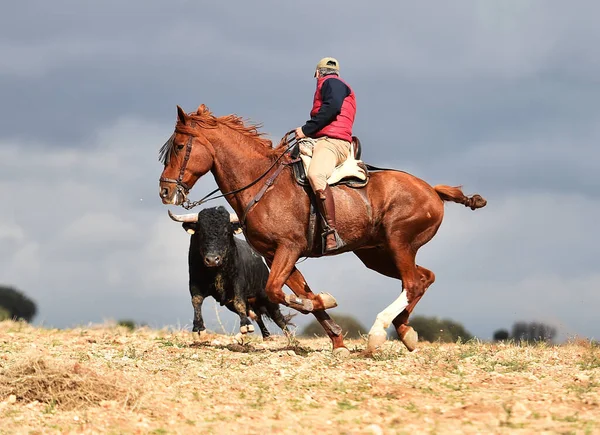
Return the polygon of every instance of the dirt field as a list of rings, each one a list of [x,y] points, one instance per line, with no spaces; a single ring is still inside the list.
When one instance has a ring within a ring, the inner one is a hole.
[[[585,342],[556,346],[517,346],[509,344],[421,344],[417,352],[409,353],[396,341],[389,341],[383,353],[375,358],[361,356],[365,340],[348,341],[352,356],[342,361],[331,356],[329,340],[298,338],[297,344],[279,335],[276,340],[263,343],[256,332],[246,345],[235,344],[235,337],[212,335],[207,343],[200,343],[192,332],[142,329],[131,332],[122,327],[105,327],[66,330],[42,329],[15,322],[1,322],[0,327],[0,433],[148,433],[157,434],[186,433],[346,433],[351,434],[438,433],[600,433],[600,349]]]

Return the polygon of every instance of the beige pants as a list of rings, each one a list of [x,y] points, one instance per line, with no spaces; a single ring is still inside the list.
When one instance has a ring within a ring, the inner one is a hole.
[[[327,185],[327,180],[331,175],[336,167],[345,161],[349,155],[351,146],[350,142],[338,139],[322,137],[317,139],[313,149],[313,153],[307,176],[314,191],[320,190],[324,190]]]

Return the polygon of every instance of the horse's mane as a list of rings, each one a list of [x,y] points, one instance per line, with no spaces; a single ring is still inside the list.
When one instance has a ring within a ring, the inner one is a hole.
[[[232,114],[219,117],[214,116],[210,110],[203,104],[198,107],[197,112],[191,112],[186,115],[187,119],[192,121],[197,125],[193,127],[188,124],[184,124],[178,119],[174,132],[195,136],[196,135],[195,128],[199,127],[207,129],[212,129],[216,128],[220,125],[224,125],[242,134],[265,148],[272,149],[272,141],[263,137],[264,133],[257,130],[263,126],[257,123],[244,123],[244,120],[239,116]],[[172,150],[175,133],[174,133],[160,149],[160,159],[165,165],[168,161]]]

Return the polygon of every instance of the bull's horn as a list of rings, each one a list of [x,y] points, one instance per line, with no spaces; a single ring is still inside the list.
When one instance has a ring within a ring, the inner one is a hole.
[[[239,219],[237,215],[234,213],[230,213],[230,222],[233,223],[239,223]]]
[[[177,215],[173,214],[169,209],[168,211],[169,217],[173,220],[179,222],[194,223],[198,221],[198,215],[194,213],[189,214]]]

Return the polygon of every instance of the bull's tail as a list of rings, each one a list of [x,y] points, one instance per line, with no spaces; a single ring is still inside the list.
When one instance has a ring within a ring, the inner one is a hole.
[[[465,196],[460,187],[461,186],[455,187],[444,185],[437,185],[433,187],[437,193],[440,198],[444,201],[449,201],[465,205],[467,207],[469,207],[473,210],[484,207],[487,203],[485,199],[478,194],[476,194],[470,197]]]
[[[272,310],[265,306],[258,307],[255,311],[251,311],[250,317],[255,320],[258,314],[262,319],[266,319],[272,322],[276,322],[276,318],[279,317],[283,320],[283,323],[287,326],[291,326],[295,327],[296,325],[290,321],[299,313],[288,312],[286,315],[281,312],[276,304]]]
[[[284,315],[283,316],[284,321],[287,327],[288,326],[295,326],[297,325],[291,322],[292,318],[296,316],[299,313],[292,313],[291,311]]]

